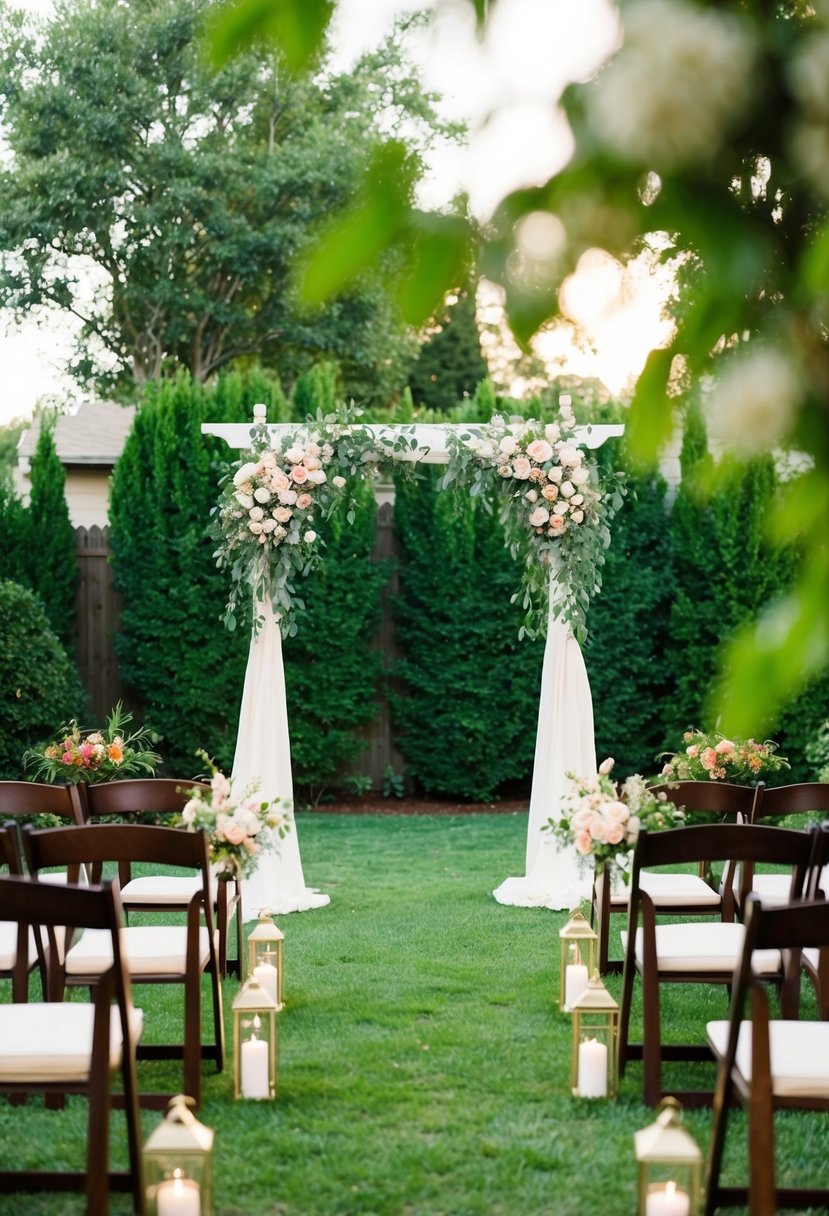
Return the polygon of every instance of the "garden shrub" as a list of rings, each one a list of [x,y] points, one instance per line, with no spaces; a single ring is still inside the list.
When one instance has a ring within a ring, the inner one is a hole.
[[[0,481],[0,578],[13,581],[28,586],[29,582],[28,568],[31,549],[30,517],[28,511],[14,492],[10,484]]]
[[[22,758],[24,751],[50,741],[57,731],[71,719],[80,715],[84,704],[84,693],[75,667],[52,629],[41,600],[29,589],[7,579],[0,582],[0,780],[19,780],[24,778]]]
[[[510,598],[519,589],[520,573],[505,547],[502,528],[477,499],[436,491],[437,470],[423,469],[422,477],[411,483],[398,479],[394,518],[400,549],[400,591],[394,602],[397,638],[405,656],[393,667],[397,687],[392,694],[392,708],[408,775],[425,793],[476,800],[490,799],[508,782],[528,779],[534,756],[543,644],[517,638],[524,613]]]
[[[57,454],[54,437],[55,415],[51,411],[43,413],[39,435],[30,470],[29,534],[31,541],[27,562],[28,577],[26,581],[40,597],[52,628],[66,648],[74,645],[75,593],[78,575],[75,530],[71,523],[65,496],[66,471]]]
[[[621,779],[636,772],[646,775],[658,772],[657,754],[662,747],[664,702],[669,694],[670,672],[666,656],[666,639],[673,593],[670,527],[665,505],[667,486],[662,476],[631,478],[628,496],[612,523],[612,541],[606,556],[601,593],[593,599],[588,615],[588,634],[584,655],[592,691],[597,758],[615,757],[614,775]],[[615,445],[607,449],[612,464]]]

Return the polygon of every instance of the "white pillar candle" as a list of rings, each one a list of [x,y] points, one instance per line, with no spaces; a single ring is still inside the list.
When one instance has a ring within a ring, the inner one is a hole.
[[[586,989],[588,984],[588,970],[586,965],[580,964],[568,964],[565,969],[565,1000],[564,1004],[566,1009],[572,1009],[576,1001]]]
[[[262,988],[267,991],[274,1001],[277,1002],[277,969],[273,964],[265,962],[266,963],[260,963],[254,968],[253,975],[258,981]]]
[[[646,1216],[689,1216],[690,1208],[690,1197],[686,1192],[677,1189],[675,1181],[668,1181],[663,1189],[653,1189],[648,1192],[646,1199]]]
[[[241,1045],[241,1093],[243,1098],[259,1099],[270,1097],[268,1058],[268,1045],[266,1041],[252,1037]]]
[[[587,1098],[602,1098],[607,1096],[608,1085],[607,1070],[607,1046],[594,1039],[590,1039],[579,1043],[578,1066],[578,1095]]]
[[[200,1187],[194,1180],[183,1177],[180,1171],[176,1171],[173,1178],[163,1182],[157,1187],[156,1202],[158,1216],[201,1216]]]

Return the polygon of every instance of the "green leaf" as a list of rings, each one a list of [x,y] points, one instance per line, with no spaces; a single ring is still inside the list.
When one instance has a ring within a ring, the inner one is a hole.
[[[210,32],[209,43],[209,55],[216,66],[222,66],[236,54],[258,41],[270,42],[280,47],[285,65],[292,72],[300,72],[311,65],[321,49],[326,31],[330,23],[334,8],[333,0],[238,0],[232,5],[222,6]]]
[[[459,285],[468,266],[471,234],[468,223],[459,217],[418,215],[415,220],[415,237],[410,272],[400,281],[397,296],[403,318],[408,324],[419,325],[434,314],[447,292]]]
[[[298,266],[297,287],[300,302],[308,306],[318,306],[346,285],[359,273],[373,264],[408,222],[411,214],[408,201],[410,177],[406,163],[406,150],[402,142],[392,141],[376,147],[362,190],[353,206],[335,219],[321,235]]]
[[[653,467],[663,443],[669,438],[673,428],[673,411],[667,395],[667,387],[673,356],[672,348],[651,352],[636,387],[635,395],[630,408],[630,419],[627,432],[628,448],[633,464],[641,468]]]

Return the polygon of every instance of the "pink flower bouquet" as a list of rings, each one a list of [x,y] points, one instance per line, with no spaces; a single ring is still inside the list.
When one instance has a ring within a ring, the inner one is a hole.
[[[683,733],[683,748],[674,753],[663,753],[664,763],[659,779],[663,781],[704,780],[721,780],[739,784],[753,784],[776,772],[789,768],[788,761],[776,753],[777,746],[773,741],[757,742],[753,739],[743,740],[727,737],[719,733],[708,733],[690,729]]]

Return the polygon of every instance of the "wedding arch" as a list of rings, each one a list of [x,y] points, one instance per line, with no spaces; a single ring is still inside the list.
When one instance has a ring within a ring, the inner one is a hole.
[[[232,628],[238,588],[254,596],[255,614],[242,700],[233,769],[234,781],[259,780],[263,798],[294,802],[281,636],[296,629],[291,579],[301,577],[317,533],[306,525],[315,506],[315,489],[340,490],[346,476],[386,460],[450,466],[447,481],[457,474],[471,476],[477,493],[486,477],[508,489],[507,510],[521,509],[538,548],[525,562],[525,608],[538,611],[538,590],[543,580],[546,633],[524,876],[507,878],[493,894],[500,903],[526,907],[569,908],[585,893],[584,880],[569,854],[563,853],[543,829],[565,790],[567,771],[588,775],[596,771],[592,699],[578,637],[588,595],[565,576],[559,540],[575,538],[567,551],[574,568],[596,566],[595,550],[580,544],[590,522],[600,519],[602,496],[582,462],[581,449],[593,450],[623,431],[623,426],[601,425],[576,427],[565,401],[560,424],[510,424],[497,417],[491,424],[358,425],[337,421],[330,428],[266,423],[266,406],[254,406],[254,424],[205,423],[201,429],[237,450],[254,449],[225,485],[213,532],[224,539],[216,555],[234,579],[226,621]],[[243,900],[249,912],[265,906],[279,914],[325,906],[330,897],[305,883],[295,822],[277,852],[266,852],[253,876],[245,881]],[[275,456],[287,442],[287,476]],[[266,559],[280,545],[279,574]]]

